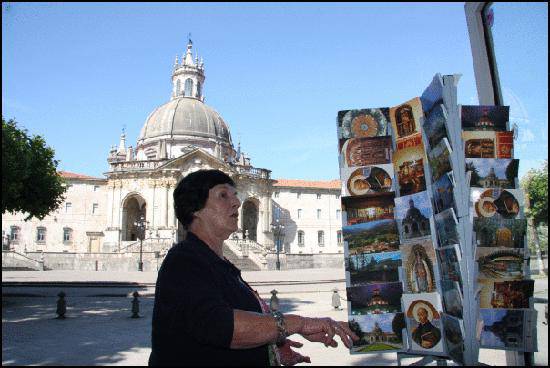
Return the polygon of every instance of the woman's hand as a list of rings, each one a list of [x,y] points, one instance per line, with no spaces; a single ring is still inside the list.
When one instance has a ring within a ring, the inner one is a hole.
[[[335,321],[330,318],[308,318],[304,317],[304,322],[301,329],[298,333],[300,334],[309,341],[314,342],[321,342],[325,344],[325,346],[337,347],[338,343],[334,340],[334,336],[338,335],[347,348],[351,348],[353,342],[359,339],[357,335],[350,330],[348,324],[345,322],[341,322]]]
[[[291,349],[291,347],[299,348],[303,346],[303,344],[292,340],[286,339],[285,344],[279,347],[278,347],[281,363],[282,365],[287,366],[291,366],[296,364],[305,362],[306,363],[311,363],[309,356],[304,356],[297,352]]]

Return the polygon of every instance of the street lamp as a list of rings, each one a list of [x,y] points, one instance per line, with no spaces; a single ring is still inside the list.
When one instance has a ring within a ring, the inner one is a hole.
[[[280,223],[279,219],[276,219],[271,225],[271,229],[273,233],[274,238],[276,247],[276,252],[277,256],[276,267],[277,270],[280,270],[280,259],[279,257],[281,241],[284,239],[284,227],[285,226]]]
[[[138,267],[138,271],[143,271],[142,252],[142,244],[145,233],[145,231],[146,227],[149,222],[145,220],[145,215],[141,214],[137,221],[134,222],[134,227],[135,225],[138,231],[138,236],[140,240],[140,255]]]

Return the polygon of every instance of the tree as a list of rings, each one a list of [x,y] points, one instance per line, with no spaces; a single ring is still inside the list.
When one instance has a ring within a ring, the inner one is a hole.
[[[57,172],[58,161],[54,159],[54,150],[46,145],[45,141],[42,137],[37,135],[29,137],[25,129],[19,129],[15,120],[11,119],[6,122],[2,116],[2,213],[11,212],[23,212],[27,214],[26,221],[34,217],[42,219],[49,213],[58,208],[63,201],[66,188],[65,181]]]

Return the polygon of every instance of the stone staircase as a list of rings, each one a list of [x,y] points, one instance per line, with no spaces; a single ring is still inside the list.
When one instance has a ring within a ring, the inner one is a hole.
[[[261,255],[260,244],[254,244],[258,246],[250,247],[250,244],[246,244],[245,247],[237,241],[233,240],[225,240],[223,247],[223,253],[226,258],[242,271],[258,271],[267,269],[266,266],[265,256]]]
[[[27,256],[23,254],[13,251],[2,251],[2,271],[39,271],[44,270],[44,262],[41,260],[34,259]]]

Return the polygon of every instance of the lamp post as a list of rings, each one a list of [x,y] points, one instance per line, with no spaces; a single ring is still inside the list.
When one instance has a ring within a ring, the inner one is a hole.
[[[276,269],[280,271],[280,256],[279,258],[281,240],[285,239],[284,238],[284,227],[285,226],[280,223],[279,219],[275,219],[273,223],[271,225],[271,229],[273,232],[276,248],[276,253],[277,257],[276,264]]]
[[[143,271],[142,252],[142,244],[145,233],[145,231],[146,227],[149,222],[145,220],[145,215],[141,214],[137,221],[133,223],[136,227],[138,231],[138,236],[140,240],[140,255],[138,267],[138,271]]]

